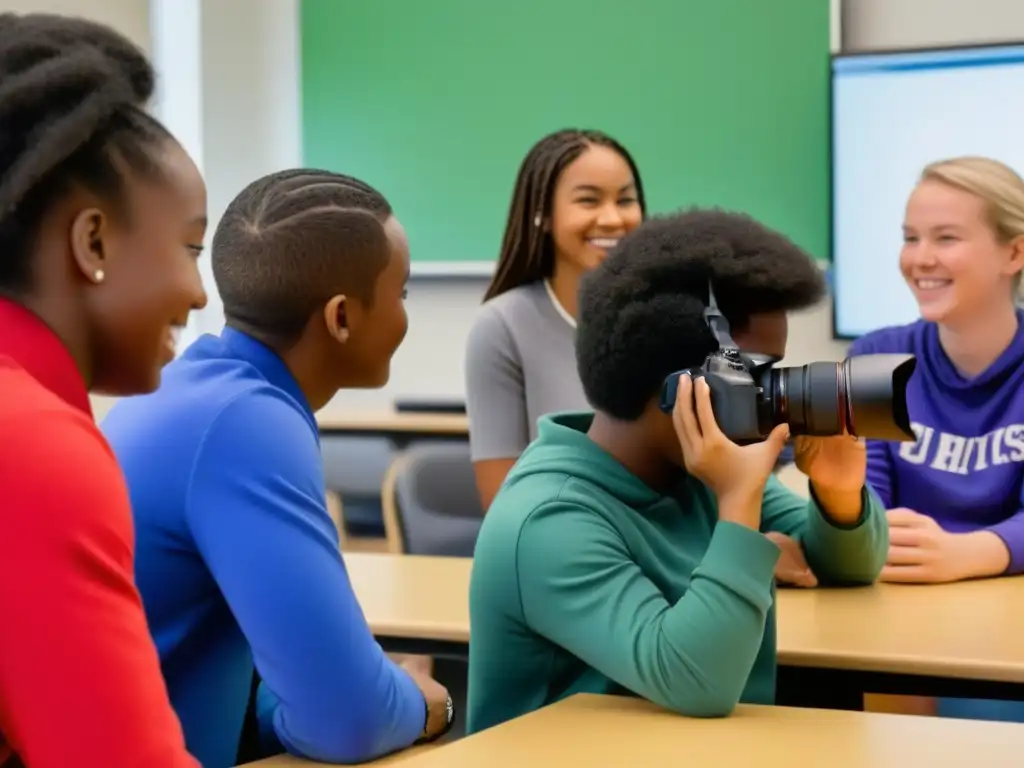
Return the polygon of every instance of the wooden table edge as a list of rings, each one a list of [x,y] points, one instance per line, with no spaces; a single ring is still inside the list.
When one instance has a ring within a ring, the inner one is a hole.
[[[777,665],[783,666],[843,670],[854,672],[872,672],[911,676],[924,676],[990,682],[1024,683],[1024,664],[1003,664],[981,660],[943,659],[931,658],[910,654],[898,655],[881,655],[842,651],[790,650],[779,649],[777,653]]]

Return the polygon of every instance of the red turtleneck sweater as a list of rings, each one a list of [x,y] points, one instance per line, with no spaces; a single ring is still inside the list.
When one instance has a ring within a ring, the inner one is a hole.
[[[165,768],[199,768],[187,752],[180,724],[170,704],[133,575],[133,528],[128,494],[120,469],[93,419],[85,384],[68,351],[44,323],[20,306],[0,298],[0,543],[0,604],[4,615],[0,632],[0,767],[14,754],[29,768]]]

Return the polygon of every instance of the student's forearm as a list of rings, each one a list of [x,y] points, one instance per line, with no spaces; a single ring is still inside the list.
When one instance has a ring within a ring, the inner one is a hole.
[[[1024,573],[1024,498],[1021,499],[1022,508],[1009,518],[978,533],[986,533],[992,535],[981,537],[979,542],[972,542],[977,548],[975,555],[980,566],[990,571],[1000,564],[1004,565],[1003,570],[986,575],[1014,575]],[[1001,553],[993,538],[997,538],[1005,551]]]
[[[355,688],[336,692],[333,698],[321,692],[325,705],[319,713],[298,713],[295,708],[276,704],[273,719],[275,733],[288,751],[308,758],[346,764],[363,762],[409,747],[423,732],[426,719],[426,705],[422,695],[407,673],[385,657],[377,685],[370,688]],[[332,705],[331,698],[336,702],[345,701],[345,706]]]
[[[822,512],[829,521],[840,527],[854,527],[861,518],[864,510],[863,497],[863,488],[854,490],[842,489],[834,489],[818,485],[812,481],[810,485],[814,498]]]
[[[661,675],[651,675],[659,686],[644,694],[686,716],[717,717],[730,714],[741,698],[763,640],[765,625],[771,605],[771,586],[779,553],[777,547],[756,530],[720,522],[704,560],[694,571],[688,592],[667,612],[662,627],[663,634],[647,649],[652,671],[660,667]]]
[[[235,606],[250,605],[250,610],[243,609],[241,623],[253,645],[255,659],[267,687],[277,698],[272,720],[276,735],[289,752],[320,761],[336,763],[364,762],[410,746],[424,730],[426,711],[424,697],[411,677],[387,657],[371,634],[341,565],[332,566],[333,558],[309,542],[291,540],[288,549],[293,565],[275,574],[276,590],[263,592],[263,600],[236,595]],[[281,626],[301,617],[303,628],[285,629]],[[322,592],[316,593],[314,571],[320,571]],[[265,541],[282,541],[282,537],[269,536]]]
[[[322,710],[311,712],[303,708],[285,707],[264,681],[260,687],[257,698],[257,715],[263,739],[272,739],[280,743],[280,749],[307,757],[316,757],[342,763],[361,762],[405,748],[421,735],[425,721],[425,703],[418,687],[406,685],[407,674],[388,659],[382,667],[379,685],[368,690],[349,690],[325,703]],[[339,713],[338,702],[348,698],[360,709],[355,715],[347,710]],[[298,692],[307,699],[324,693]]]
[[[719,520],[736,524],[756,531],[760,529],[762,517],[763,494],[756,491],[749,493],[735,493],[731,495],[724,495],[718,499]]]
[[[996,576],[1007,573],[1012,561],[1010,550],[1007,543],[998,535],[991,531],[984,530],[958,535],[959,541],[958,553],[963,565],[963,578],[982,578]]]
[[[877,495],[865,488],[861,491],[857,500],[844,494],[830,497],[827,491],[821,495],[815,488],[806,516],[806,522],[800,538],[808,564],[822,584],[869,584],[877,579],[885,564],[889,546],[888,527],[885,512]]]
[[[720,519],[702,561],[693,572],[686,593],[673,604],[666,604],[663,593],[622,553],[613,557],[614,540],[592,550],[594,557],[569,563],[549,562],[547,550],[555,545],[542,534],[527,542],[538,558],[520,569],[525,615],[532,627],[609,678],[637,694],[686,716],[715,717],[728,715],[739,701],[763,642],[765,624],[772,602],[773,573],[780,549],[758,531]]]

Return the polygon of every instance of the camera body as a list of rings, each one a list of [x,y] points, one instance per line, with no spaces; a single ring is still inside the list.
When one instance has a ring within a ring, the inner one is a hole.
[[[670,413],[675,403],[680,375],[688,375],[695,380],[703,377],[709,386],[713,411],[720,430],[735,443],[742,444],[763,441],[775,426],[771,421],[772,405],[766,398],[764,378],[770,380],[770,371],[779,358],[742,353],[734,348],[719,349],[709,355],[700,367],[676,372],[668,376],[662,386],[659,405],[664,412]]]

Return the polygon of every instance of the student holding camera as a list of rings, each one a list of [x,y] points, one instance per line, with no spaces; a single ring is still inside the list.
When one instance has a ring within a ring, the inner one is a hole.
[[[467,731],[479,731],[578,692],[632,692],[681,713],[696,716],[727,716],[738,702],[771,703],[775,694],[773,574],[781,550],[763,533],[777,531],[799,540],[819,581],[831,584],[865,584],[875,580],[884,563],[888,540],[883,506],[865,486],[866,458],[863,444],[848,436],[797,439],[796,462],[810,477],[812,497],[808,502],[783,488],[771,473],[789,430],[779,425],[764,440],[741,446],[728,439],[716,423],[708,388],[700,377],[681,376],[671,416],[658,406],[663,383],[676,370],[700,367],[720,344],[704,317],[710,282],[725,318],[750,337],[785,334],[785,312],[814,304],[824,293],[823,277],[814,262],[788,239],[741,215],[699,210],[650,220],[626,238],[581,284],[576,349],[582,385],[596,411],[542,417],[538,437],[513,469],[484,522],[475,555],[470,598],[471,634]]]

